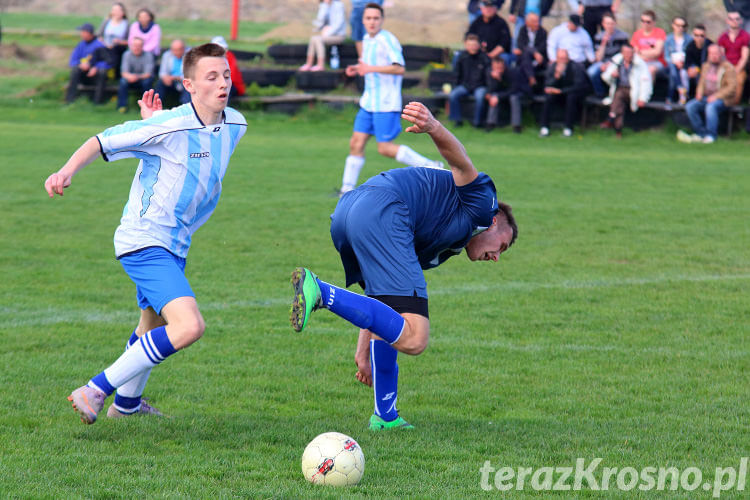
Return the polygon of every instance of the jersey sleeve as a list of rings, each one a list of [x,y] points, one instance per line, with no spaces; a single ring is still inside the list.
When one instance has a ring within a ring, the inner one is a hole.
[[[492,223],[492,219],[498,211],[498,205],[496,189],[494,183],[488,175],[484,173],[479,173],[478,177],[473,181],[466,185],[457,187],[458,196],[460,201],[462,210],[469,216],[473,224],[477,227],[489,227]]]
[[[107,162],[132,157],[142,158],[147,155],[154,155],[159,153],[159,148],[161,143],[171,130],[157,119],[158,115],[146,120],[130,121],[108,128],[96,136],[99,142],[102,155]]]
[[[401,45],[397,38],[389,33],[385,38],[387,55],[392,65],[393,64],[397,64],[405,67],[405,63],[403,55],[403,50]]]

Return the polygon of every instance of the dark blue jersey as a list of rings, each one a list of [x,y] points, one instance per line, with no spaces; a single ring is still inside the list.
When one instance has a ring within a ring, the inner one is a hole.
[[[371,186],[386,189],[392,192],[408,207],[410,220],[413,226],[415,251],[422,269],[436,267],[450,257],[459,253],[463,249],[474,234],[490,226],[498,208],[496,189],[490,177],[483,173],[479,173],[478,177],[468,185],[457,187],[450,171],[437,169],[412,167],[395,169],[383,172],[365,182],[362,187]]]

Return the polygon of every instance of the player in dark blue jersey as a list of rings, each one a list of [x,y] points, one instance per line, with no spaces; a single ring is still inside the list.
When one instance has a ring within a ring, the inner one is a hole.
[[[470,260],[495,261],[517,238],[517,228],[510,206],[499,202],[494,184],[489,176],[476,170],[461,143],[420,103],[411,102],[404,109],[401,117],[412,123],[407,132],[428,133],[451,169],[405,168],[385,171],[341,197],[331,218],[331,235],[346,272],[346,287],[356,282],[363,286],[366,297],[324,282],[306,268],[297,268],[292,275],[294,295],[290,319],[295,330],[300,331],[307,325],[312,310],[325,308],[359,327],[360,333],[355,358],[358,368],[357,379],[375,389],[375,408],[369,427],[374,430],[413,427],[398,415],[396,406],[398,369],[397,351],[417,356],[426,348],[429,336],[428,298],[423,270],[435,267],[465,248]]]

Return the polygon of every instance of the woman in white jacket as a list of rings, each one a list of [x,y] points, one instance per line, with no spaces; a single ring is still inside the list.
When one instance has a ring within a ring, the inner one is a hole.
[[[628,104],[633,112],[644,106],[651,98],[653,86],[651,74],[645,61],[637,55],[631,45],[627,44],[622,47],[620,54],[616,54],[608,64],[602,75],[602,80],[609,85],[609,97],[604,100],[604,104],[610,104],[610,109],[607,121],[602,124],[602,128],[614,128],[617,136],[621,137],[625,114]]]
[[[346,33],[346,19],[344,6],[342,0],[320,0],[317,17],[313,22],[314,27],[317,33],[310,38],[307,54],[307,59],[305,64],[298,69],[301,71],[321,71],[325,69],[325,47],[328,45],[336,45],[340,44],[344,41]],[[316,59],[316,63],[313,67],[313,59]]]

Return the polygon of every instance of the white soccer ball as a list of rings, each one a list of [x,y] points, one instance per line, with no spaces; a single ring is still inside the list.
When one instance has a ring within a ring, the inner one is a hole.
[[[338,432],[326,432],[315,437],[305,448],[301,461],[302,471],[306,479],[312,483],[336,486],[352,486],[358,484],[363,476],[365,462],[363,453],[359,445],[353,438]]]

